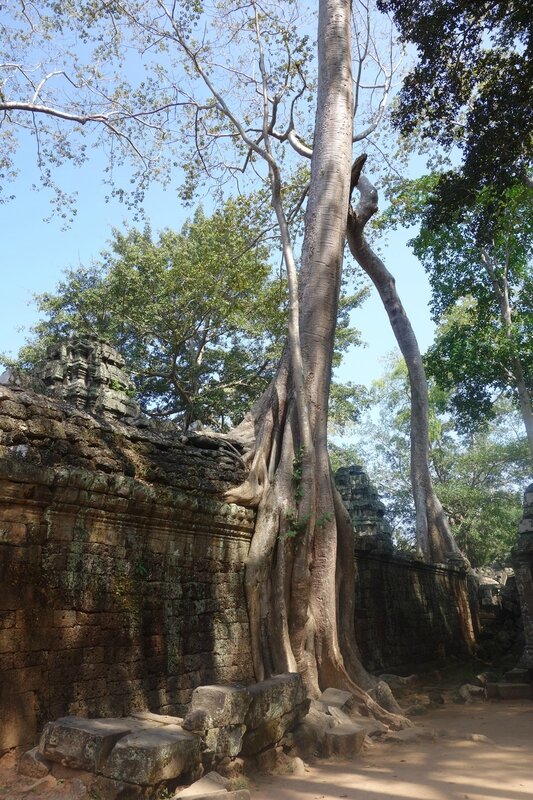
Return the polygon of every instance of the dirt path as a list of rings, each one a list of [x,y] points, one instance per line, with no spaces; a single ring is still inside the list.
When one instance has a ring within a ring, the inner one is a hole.
[[[482,702],[464,706],[449,704],[416,719],[418,728],[425,732],[426,738],[402,743],[375,743],[351,761],[317,761],[300,774],[258,777],[250,787],[253,800],[385,800],[533,800],[533,701],[515,702]],[[30,798],[53,800],[89,800],[81,780],[57,780],[50,776],[37,785],[35,780],[20,777],[15,773],[13,757],[6,757],[0,761],[0,799],[5,800],[26,800]]]
[[[303,775],[271,776],[258,780],[252,792],[252,800],[331,800],[341,798],[350,800],[533,800],[533,701],[478,703],[466,706],[448,705],[417,719],[417,723],[429,733],[432,729],[438,733],[436,739],[398,744],[377,744],[349,762],[315,762]]]

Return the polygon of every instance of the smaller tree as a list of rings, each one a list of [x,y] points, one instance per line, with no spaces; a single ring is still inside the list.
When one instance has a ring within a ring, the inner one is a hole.
[[[143,410],[155,416],[173,417],[185,430],[195,421],[221,430],[240,418],[272,377],[284,342],[286,293],[284,281],[271,275],[268,246],[255,243],[259,233],[249,221],[247,204],[232,201],[208,218],[200,209],[178,234],[167,229],[154,238],[150,230],[114,231],[111,247],[95,265],[68,271],[55,293],[37,296],[38,309],[47,316],[34,327],[34,338],[21,352],[18,360],[29,367],[42,356],[46,345],[73,332],[96,333],[112,343],[123,355],[132,374]]]
[[[47,345],[74,332],[99,334],[123,354],[134,381],[141,407],[152,416],[171,417],[185,430],[194,422],[222,431],[239,421],[272,379],[285,342],[287,293],[284,279],[272,275],[269,247],[264,243],[264,218],[256,222],[251,198],[228,202],[209,218],[200,209],[178,234],[167,229],[154,238],[150,229],[114,231],[111,247],[96,264],[67,271],[55,294],[47,293],[36,296],[37,306],[47,316],[34,327],[32,340],[21,350],[16,365],[30,372],[44,356]],[[334,364],[339,365],[344,352],[359,341],[359,333],[349,325],[349,311],[365,297],[365,290],[354,290],[350,295],[345,284],[339,310]],[[338,426],[350,425],[357,419],[361,387],[353,384],[333,383],[332,421]]]

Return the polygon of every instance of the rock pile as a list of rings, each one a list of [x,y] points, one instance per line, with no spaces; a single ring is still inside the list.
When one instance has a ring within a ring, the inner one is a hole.
[[[92,795],[102,800],[129,800],[157,798],[164,791],[202,779],[175,797],[221,797],[244,800],[250,796],[247,790],[228,791],[228,781],[212,771],[217,768],[227,772],[229,763],[240,755],[253,762],[257,758],[260,765],[269,760],[269,750],[274,752],[288,732],[306,717],[309,705],[300,675],[290,672],[250,686],[201,686],[194,691],[189,710],[185,718],[133,712],[129,717],[90,719],[68,716],[46,724],[38,746],[24,755],[19,762],[19,772],[41,778],[57,765],[85,773]]]

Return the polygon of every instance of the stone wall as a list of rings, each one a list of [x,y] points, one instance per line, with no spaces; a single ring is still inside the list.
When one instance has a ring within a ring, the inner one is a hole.
[[[444,661],[452,656],[466,657],[475,641],[469,604],[467,575],[464,571],[443,566],[433,566],[399,556],[363,550],[356,550],[357,579],[356,584],[355,620],[358,643],[364,665],[371,672],[379,674],[383,672],[405,674],[418,671],[425,666]]]
[[[124,423],[56,399],[0,385],[0,751],[33,744],[46,721],[66,715],[118,716],[140,710],[182,714],[195,686],[254,681],[242,574],[255,520],[251,511],[222,502],[223,490],[240,483],[245,476],[237,450],[227,443],[197,434],[179,435],[172,426],[155,426],[141,416]],[[451,655],[464,655],[472,638],[466,596],[466,576],[458,570],[432,567],[391,555],[390,535],[381,527],[360,537],[356,557],[358,569],[355,625],[364,663],[372,672],[408,671]],[[376,507],[378,523],[383,518],[382,507]]]
[[[253,526],[253,513],[221,501],[221,492],[244,477],[237,455],[225,445],[199,436],[177,437],[175,432],[154,429],[145,419],[135,426],[97,418],[60,401],[0,386],[0,720],[0,751],[33,743],[44,722],[68,713],[92,716],[120,715],[136,709],[180,714],[196,685],[253,679],[242,577]]]

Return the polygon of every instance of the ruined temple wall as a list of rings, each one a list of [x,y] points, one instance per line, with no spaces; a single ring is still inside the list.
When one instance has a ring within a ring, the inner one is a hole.
[[[176,436],[105,422],[49,399],[1,387],[0,400],[0,753],[12,747],[33,744],[44,722],[65,714],[118,715],[139,709],[178,714],[190,698],[192,688],[200,684],[253,680],[243,582],[243,567],[253,528],[252,512],[220,501],[221,491],[243,478],[240,464],[231,454],[199,439],[179,441]]]
[[[364,665],[371,672],[378,674],[383,672],[405,674],[418,671],[425,666],[445,661],[451,657],[467,657],[474,640],[467,577],[464,571],[442,566],[433,566],[398,556],[386,555],[360,550],[356,552],[357,577],[356,582],[355,621],[357,640]]]
[[[254,681],[243,583],[244,565],[254,525],[253,512],[221,501],[224,490],[241,482],[245,476],[239,457],[224,445],[200,436],[177,436],[175,431],[105,420],[48,397],[0,387],[0,751],[33,744],[45,721],[69,714],[100,716],[125,714],[137,709],[180,714],[194,687],[203,684]],[[462,573],[367,551],[357,551],[356,628],[364,663],[373,672],[405,671],[465,651],[465,577]]]

